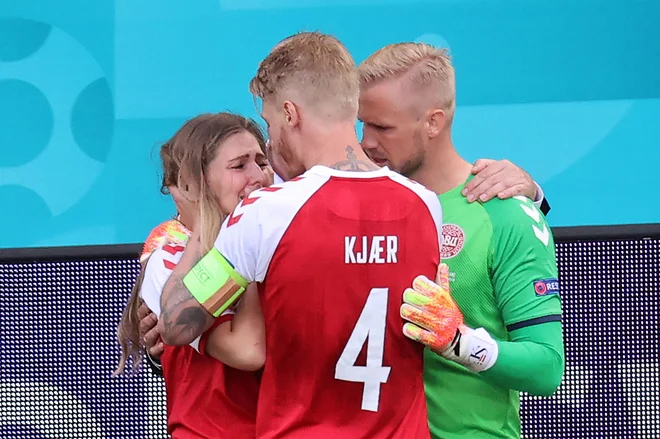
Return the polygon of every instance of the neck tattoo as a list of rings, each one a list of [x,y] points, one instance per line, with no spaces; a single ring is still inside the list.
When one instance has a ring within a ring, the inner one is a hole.
[[[381,169],[371,162],[359,160],[356,155],[353,148],[350,145],[345,148],[346,154],[346,159],[338,162],[330,166],[331,168],[344,171],[363,172],[373,171]]]

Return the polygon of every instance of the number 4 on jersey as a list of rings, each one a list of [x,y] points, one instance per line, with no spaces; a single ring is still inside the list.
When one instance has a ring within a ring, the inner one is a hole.
[[[372,288],[359,318],[336,365],[335,374],[335,379],[346,381],[364,383],[362,402],[361,406],[362,410],[377,412],[379,406],[380,388],[381,384],[386,383],[392,368],[383,365],[388,296],[388,288]],[[366,366],[356,366],[357,358],[365,343],[367,343],[367,353]]]

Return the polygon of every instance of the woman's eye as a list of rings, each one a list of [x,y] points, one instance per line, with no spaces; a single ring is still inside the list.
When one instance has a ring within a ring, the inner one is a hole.
[[[240,165],[236,165],[231,168],[233,169],[243,169],[245,165],[243,164],[238,164]]]

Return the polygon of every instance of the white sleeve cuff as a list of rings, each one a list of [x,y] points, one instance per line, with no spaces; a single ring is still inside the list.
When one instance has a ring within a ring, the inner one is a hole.
[[[155,359],[149,354],[148,350],[145,349],[145,352],[152,366],[161,371],[162,371],[162,365],[160,361]]]
[[[533,201],[533,202],[536,206],[536,207],[540,208],[543,200],[545,196],[543,191],[541,187],[538,183],[534,181],[534,183],[536,187],[536,195]]]
[[[494,365],[497,359],[499,351],[499,347],[497,343],[484,328],[479,328],[474,330],[462,324],[458,329],[454,342],[444,351],[440,353],[442,357],[462,365],[475,373],[479,373],[489,369]]]

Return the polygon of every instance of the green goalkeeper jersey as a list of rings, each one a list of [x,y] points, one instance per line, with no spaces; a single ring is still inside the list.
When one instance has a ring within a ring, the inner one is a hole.
[[[442,260],[449,265],[451,293],[464,315],[466,325],[472,328],[485,328],[495,340],[510,341],[509,332],[528,326],[561,320],[561,312],[553,236],[543,215],[529,198],[520,197],[504,200],[494,199],[485,203],[469,203],[461,193],[463,185],[439,196],[443,209],[443,239]],[[520,438],[519,392],[490,383],[484,377],[433,353],[427,349],[425,353],[425,369],[424,373],[430,430],[435,439],[466,439],[497,438],[516,439]]]

